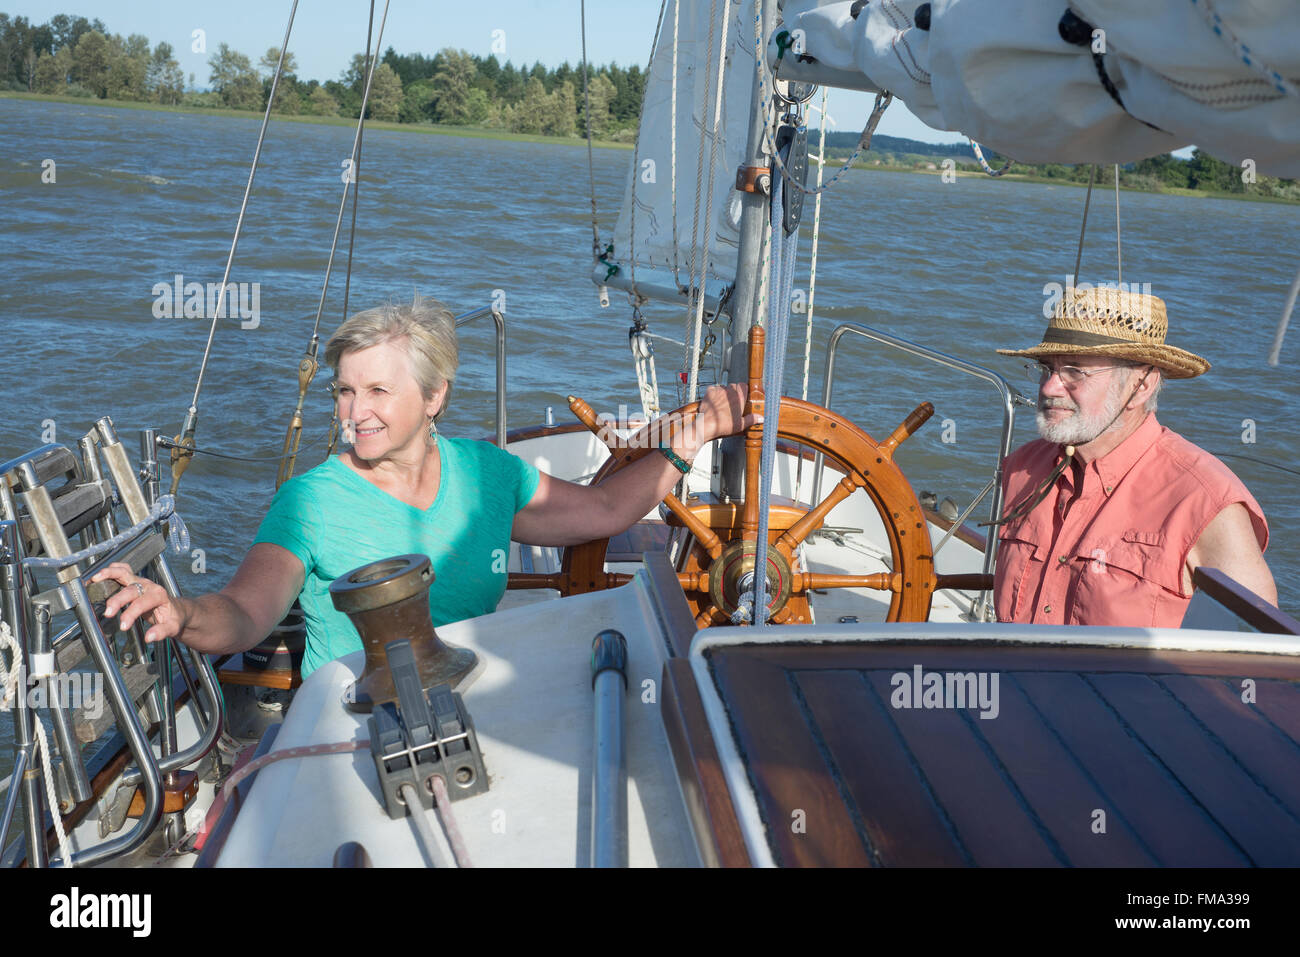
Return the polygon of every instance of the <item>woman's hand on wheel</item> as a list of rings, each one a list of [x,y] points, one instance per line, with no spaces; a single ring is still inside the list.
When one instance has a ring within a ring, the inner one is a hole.
[[[143,619],[151,624],[145,633],[145,641],[151,643],[178,636],[185,627],[185,611],[178,601],[172,599],[161,585],[136,575],[126,563],[113,563],[95,574],[91,582],[116,581],[122,588],[108,599],[105,606],[105,616],[111,618],[120,616],[119,629],[127,632],[136,621]]]
[[[699,408],[694,424],[696,450],[711,441],[742,432],[751,426],[762,422],[762,415],[744,414],[747,400],[748,386],[740,382],[726,386],[709,386],[699,401]]]

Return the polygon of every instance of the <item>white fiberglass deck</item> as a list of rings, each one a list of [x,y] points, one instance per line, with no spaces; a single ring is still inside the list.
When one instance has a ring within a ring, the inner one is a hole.
[[[628,639],[630,688],[624,700],[630,866],[691,866],[699,863],[658,712],[658,688],[662,670],[663,638],[642,576],[624,588],[568,599],[551,614],[533,604],[438,629],[444,639],[476,650],[482,670],[464,694],[490,778],[490,791],[452,803],[452,808],[475,866],[585,866],[589,860],[593,705],[589,659],[592,638],[603,628],[617,627]],[[424,866],[428,863],[409,819],[390,820],[382,804],[376,769],[369,751],[284,760],[260,770],[218,861],[218,866],[330,866],[337,846],[350,840],[363,845],[375,866]],[[360,671],[364,657],[359,652],[321,667],[301,686],[272,750],[367,738],[367,716],[350,713],[342,705],[343,692]]]

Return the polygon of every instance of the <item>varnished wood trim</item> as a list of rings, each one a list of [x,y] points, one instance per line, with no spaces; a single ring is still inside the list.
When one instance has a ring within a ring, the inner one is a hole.
[[[1008,672],[1109,672],[1155,674],[1182,674],[1230,677],[1245,676],[1257,679],[1300,680],[1300,657],[1242,652],[1200,652],[1090,646],[1013,645],[972,641],[948,642],[893,641],[887,642],[836,643],[796,646],[718,646],[709,653],[714,656],[749,656],[789,670],[817,669],[908,670],[919,663],[927,670],[966,670]]]
[[[530,426],[509,430],[506,435],[507,444],[556,435],[567,434],[578,432],[588,432],[587,428],[580,422],[574,422],[561,425],[540,425]],[[484,440],[496,445],[496,436],[494,435],[485,436]]]
[[[229,656],[222,667],[217,672],[219,682],[232,685],[269,688],[281,690],[289,690],[297,688],[303,682],[300,673],[291,669],[259,669],[246,667],[241,654]]]
[[[1201,566],[1193,571],[1193,587],[1204,592],[1211,598],[1260,632],[1278,634],[1300,635],[1300,621],[1270,604],[1250,590],[1218,569]]]
[[[709,867],[745,867],[751,864],[700,697],[689,662],[682,658],[671,658],[665,664],[661,684],[661,713],[689,818],[702,862]]]

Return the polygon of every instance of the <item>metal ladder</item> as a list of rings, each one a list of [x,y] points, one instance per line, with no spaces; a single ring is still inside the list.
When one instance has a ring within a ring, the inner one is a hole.
[[[7,839],[20,792],[27,821],[23,836],[5,849],[3,863],[47,866],[49,814],[67,814],[85,802],[117,796],[121,819],[101,805],[100,836],[124,826],[127,813],[122,798],[131,796],[140,816],[128,832],[75,850],[64,866],[96,865],[129,854],[143,845],[163,818],[166,799],[187,793],[178,772],[199,762],[213,749],[224,724],[223,701],[210,661],[170,640],[148,646],[139,621],[121,638],[103,629],[102,604],[118,587],[114,582],[88,583],[91,576],[110,563],[123,562],[179,597],[178,586],[165,558],[164,520],[153,509],[158,486],[152,429],[142,433],[145,487],[141,485],[109,417],[103,417],[79,443],[80,457],[62,445],[45,445],[0,466],[0,613],[21,648],[22,668],[15,711],[15,765],[0,821],[0,847]],[[98,739],[115,724],[130,765],[95,792],[80,747]],[[44,788],[34,760],[35,724],[44,709],[55,732],[50,742],[62,758],[54,768],[60,808],[47,808]],[[70,709],[58,692],[88,657],[102,680],[102,694],[90,705]],[[198,738],[182,750],[177,741],[176,707],[183,695],[197,712]],[[183,814],[168,813],[168,838],[179,837]],[[54,576],[42,584],[31,559],[56,559],[41,577]],[[75,619],[58,633],[51,635],[56,616],[69,614]],[[29,683],[45,691],[35,708],[28,700]],[[128,534],[119,532],[115,508],[125,509]],[[112,717],[92,718],[106,704]],[[69,557],[89,549],[91,553],[76,562]]]

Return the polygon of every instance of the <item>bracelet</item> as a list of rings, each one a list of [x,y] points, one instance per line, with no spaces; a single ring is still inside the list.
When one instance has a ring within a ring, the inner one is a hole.
[[[671,463],[676,468],[685,476],[691,472],[691,465],[679,456],[670,448],[660,445],[659,450]]]

